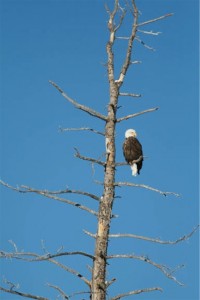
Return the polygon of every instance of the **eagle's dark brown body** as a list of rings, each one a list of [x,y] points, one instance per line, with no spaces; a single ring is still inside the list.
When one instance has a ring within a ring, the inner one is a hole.
[[[140,174],[140,171],[142,167],[143,161],[143,155],[142,146],[138,140],[137,138],[131,136],[127,138],[126,139],[123,145],[123,152],[125,159],[129,165],[133,165],[134,161],[140,160],[138,162],[134,162],[136,163],[137,167],[137,173]]]

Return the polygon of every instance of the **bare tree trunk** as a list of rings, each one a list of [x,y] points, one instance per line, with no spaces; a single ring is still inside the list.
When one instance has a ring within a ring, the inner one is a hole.
[[[112,209],[115,192],[115,188],[114,184],[115,180],[115,134],[116,114],[116,110],[118,98],[118,85],[114,82],[113,67],[113,56],[111,48],[110,42],[108,42],[107,47],[108,56],[111,55],[108,60],[108,73],[110,85],[110,101],[108,107],[108,116],[106,124],[105,132],[106,142],[106,151],[107,155],[105,168],[104,185],[104,192],[100,202],[99,208],[98,225],[96,239],[95,257],[94,260],[91,289],[92,299],[97,300],[102,300],[106,298],[106,262],[108,242],[108,238],[110,227],[111,220],[112,216]]]

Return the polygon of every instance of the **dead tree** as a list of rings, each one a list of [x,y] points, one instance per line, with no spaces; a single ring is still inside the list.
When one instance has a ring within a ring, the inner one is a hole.
[[[165,266],[154,261],[145,256],[129,255],[122,254],[116,255],[108,255],[109,238],[116,238],[127,237],[162,244],[175,244],[188,239],[197,229],[197,227],[190,233],[174,241],[166,241],[154,238],[139,236],[132,234],[110,234],[111,221],[114,216],[112,210],[115,197],[115,190],[117,186],[137,187],[158,193],[164,196],[172,195],[179,196],[178,194],[171,192],[166,192],[145,184],[138,184],[127,182],[115,182],[115,175],[116,167],[126,164],[124,163],[116,162],[116,143],[115,138],[116,124],[141,115],[156,111],[157,107],[151,108],[119,118],[117,116],[119,96],[138,97],[141,95],[120,91],[126,78],[127,72],[131,66],[139,61],[132,61],[132,50],[136,42],[140,43],[145,47],[152,50],[153,49],[138,37],[138,32],[150,35],[158,35],[159,32],[146,31],[142,28],[149,24],[170,17],[171,13],[143,22],[139,22],[139,12],[135,0],[125,1],[125,8],[120,7],[119,0],[114,0],[112,10],[106,5],[106,10],[108,14],[108,21],[109,39],[106,46],[107,58],[107,71],[109,86],[109,102],[107,108],[107,116],[91,108],[79,103],[67,95],[57,83],[50,81],[51,85],[69,102],[75,107],[92,116],[99,119],[103,122],[105,130],[101,132],[92,128],[68,128],[62,129],[63,131],[84,130],[93,132],[101,135],[105,138],[106,152],[106,159],[102,160],[84,156],[75,148],[75,156],[80,159],[102,166],[104,171],[104,180],[102,184],[102,195],[98,196],[94,194],[80,190],[72,190],[68,189],[57,191],[39,190],[28,186],[14,187],[3,181],[0,182],[3,186],[21,193],[34,193],[38,195],[66,203],[94,215],[97,219],[97,231],[95,234],[85,231],[85,233],[95,239],[95,248],[94,255],[80,251],[68,252],[59,251],[54,254],[47,253],[43,255],[27,252],[20,252],[13,241],[14,252],[10,252],[0,251],[0,258],[8,258],[19,259],[27,261],[47,261],[60,267],[77,277],[85,283],[88,288],[87,292],[92,300],[105,300],[109,286],[115,282],[115,278],[108,280],[106,274],[108,260],[120,258],[129,258],[143,261],[160,270],[164,275],[178,284],[183,285],[174,276],[174,271]],[[58,262],[56,258],[70,255],[77,255],[90,258],[93,263],[91,280],[85,277],[77,271],[65,265]],[[127,48],[122,66],[119,74],[116,77],[114,69],[115,64],[113,47],[116,41],[121,39],[127,40]],[[65,198],[64,196],[71,193],[85,196],[99,202],[98,211],[94,211],[88,207]],[[16,285],[6,280],[6,287],[0,287],[0,291],[33,299],[43,300],[47,300],[48,298],[18,291]],[[123,23],[126,13],[132,14],[132,21],[130,35],[126,37],[121,37],[117,35],[119,30]],[[128,296],[155,291],[162,291],[162,287],[151,287],[130,291],[114,296],[111,300],[116,300]],[[58,291],[63,299],[69,299],[68,295],[59,287],[54,285],[48,285]]]

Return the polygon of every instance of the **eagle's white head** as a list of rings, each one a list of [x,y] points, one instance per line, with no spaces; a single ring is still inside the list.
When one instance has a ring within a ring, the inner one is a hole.
[[[135,130],[133,129],[130,129],[126,130],[125,134],[125,138],[133,137],[136,138],[137,136],[137,134]]]

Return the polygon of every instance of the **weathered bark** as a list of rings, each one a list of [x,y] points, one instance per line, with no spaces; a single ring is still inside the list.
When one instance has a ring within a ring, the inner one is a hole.
[[[106,297],[106,262],[108,242],[108,238],[110,227],[115,190],[115,184],[114,186],[115,178],[115,134],[116,114],[116,110],[119,93],[119,89],[117,85],[114,80],[114,69],[113,62],[112,43],[108,42],[107,46],[108,62],[108,75],[110,87],[110,99],[108,107],[108,112],[106,125],[105,129],[106,147],[106,154],[107,152],[106,160],[104,182],[104,192],[100,202],[99,209],[98,224],[96,240],[95,256],[94,260],[93,269],[92,279],[91,294],[93,300],[104,300]]]

